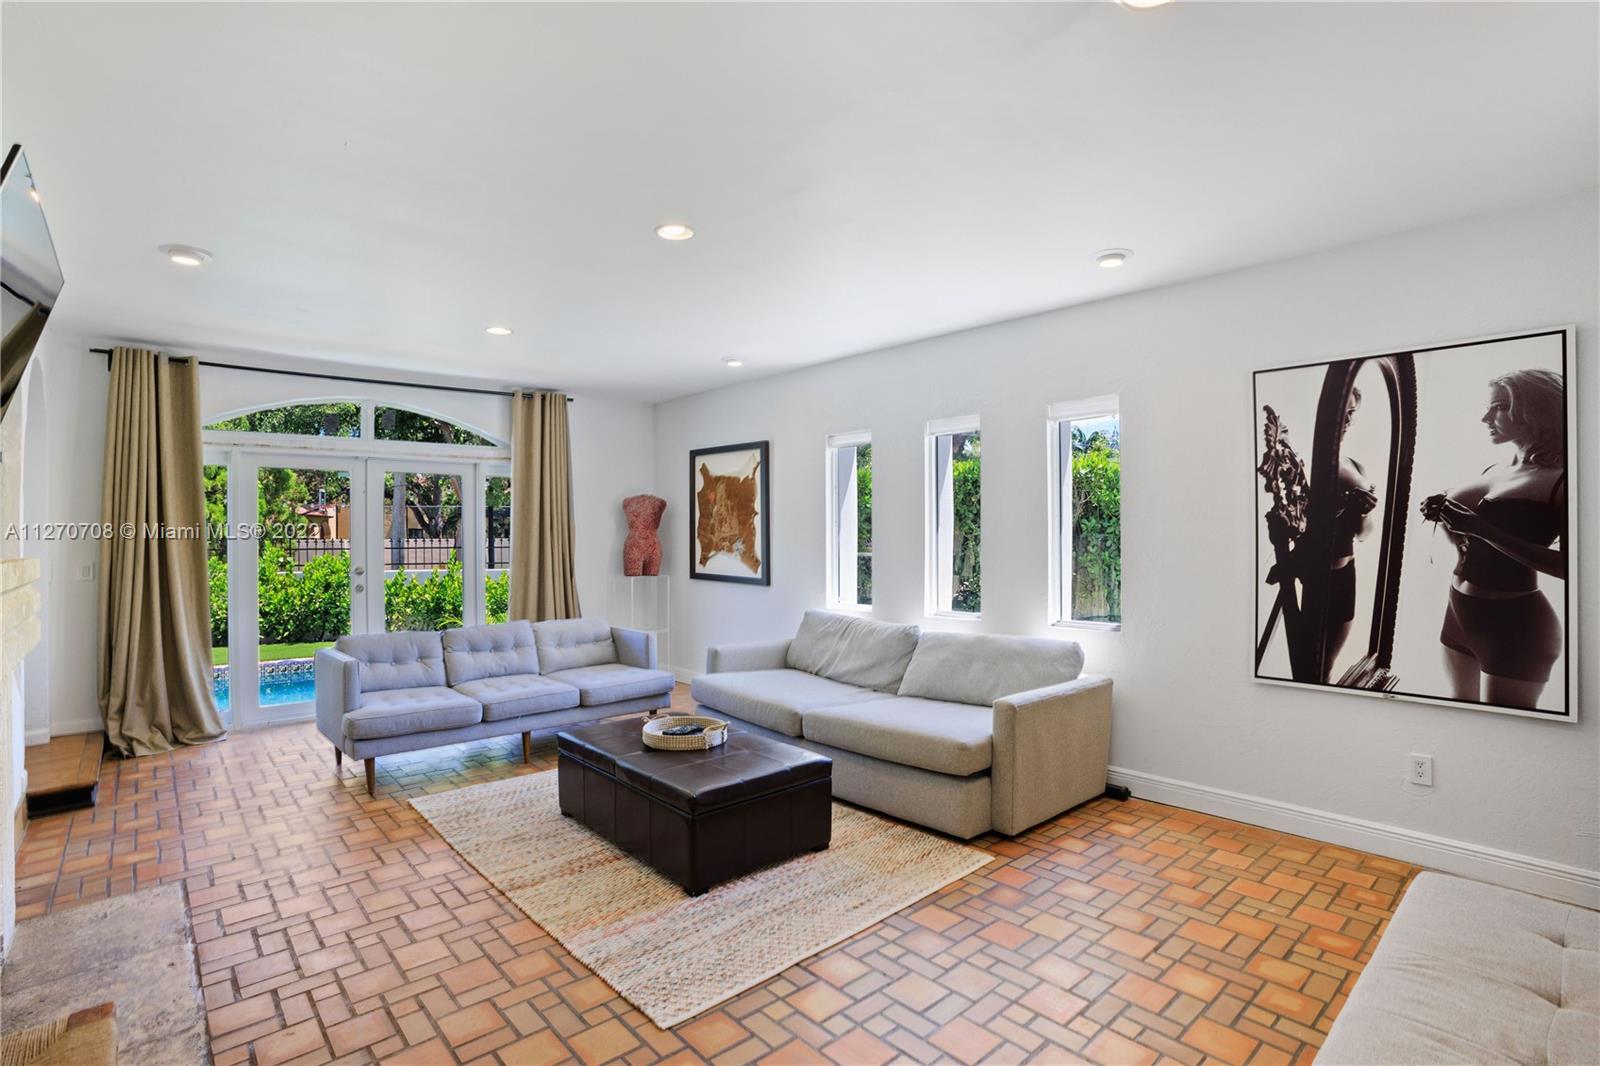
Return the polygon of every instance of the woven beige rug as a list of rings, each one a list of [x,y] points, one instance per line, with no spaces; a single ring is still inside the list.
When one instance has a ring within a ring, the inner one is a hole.
[[[677,1025],[900,910],[992,860],[984,851],[836,803],[831,846],[722,884],[697,898],[558,811],[556,770],[413,799],[413,805],[465,859],[562,945],[663,1029]]]

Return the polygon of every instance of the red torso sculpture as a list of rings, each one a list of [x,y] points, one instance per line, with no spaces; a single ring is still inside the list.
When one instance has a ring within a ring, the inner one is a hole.
[[[661,548],[657,530],[667,504],[665,500],[656,496],[645,494],[627,497],[622,504],[629,526],[629,532],[624,542],[624,576],[654,576],[660,574]]]

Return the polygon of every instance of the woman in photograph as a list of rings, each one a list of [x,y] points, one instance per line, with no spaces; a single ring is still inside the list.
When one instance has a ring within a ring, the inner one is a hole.
[[[1377,503],[1376,488],[1368,479],[1360,462],[1347,455],[1341,455],[1338,469],[1337,500],[1331,519],[1332,537],[1325,576],[1311,573],[1302,579],[1308,608],[1320,597],[1326,598],[1322,637],[1322,657],[1319,681],[1326,683],[1353,626],[1357,588],[1355,560],[1355,541],[1366,539],[1373,527],[1371,515]],[[1360,405],[1362,397],[1359,388],[1352,387],[1341,426],[1341,441]],[[1318,577],[1326,582],[1318,588]]]
[[[1455,699],[1534,709],[1564,644],[1560,620],[1537,584],[1539,573],[1566,580],[1565,546],[1553,547],[1566,529],[1565,440],[1565,397],[1562,376],[1545,369],[1529,369],[1506,374],[1490,381],[1487,408],[1481,419],[1493,444],[1511,444],[1515,451],[1508,461],[1490,466],[1469,483],[1423,501],[1424,518],[1441,523],[1457,547],[1458,556],[1440,638]]]

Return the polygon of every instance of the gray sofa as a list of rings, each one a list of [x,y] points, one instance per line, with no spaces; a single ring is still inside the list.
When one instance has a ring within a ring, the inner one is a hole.
[[[523,758],[529,758],[532,733],[631,712],[669,706],[674,676],[657,668],[655,634],[610,626],[599,620],[577,619],[532,623],[519,621],[430,632],[406,632],[340,637],[332,649],[319,649],[314,662],[318,730],[334,744],[336,764],[346,755],[365,761],[367,791],[374,792],[376,757],[502,735],[523,734]]]
[[[1505,888],[1424,871],[1413,880],[1314,1061],[1325,1066],[1365,1066],[1373,1064],[1537,1063],[1564,1066],[1600,1063],[1600,913]]]
[[[1104,792],[1111,723],[1111,680],[1082,674],[1083,651],[1074,641],[927,631],[829,612],[809,611],[793,640],[714,647],[708,651],[706,671],[690,684],[695,701],[708,713],[735,721],[757,733],[831,756],[834,796],[966,839],[990,830],[1013,835]]]

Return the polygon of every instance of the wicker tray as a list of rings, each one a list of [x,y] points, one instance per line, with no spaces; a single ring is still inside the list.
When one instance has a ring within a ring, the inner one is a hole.
[[[724,744],[728,728],[728,722],[708,717],[689,715],[664,715],[646,722],[643,727],[642,740],[646,747],[659,750],[676,751],[706,750]],[[673,736],[663,736],[660,730],[685,724],[705,726],[704,732],[695,735]]]

